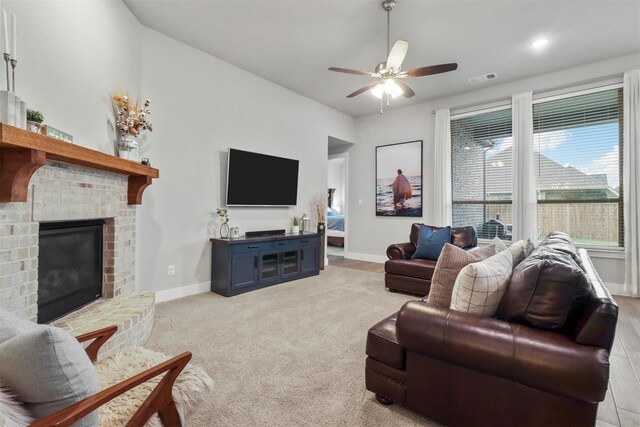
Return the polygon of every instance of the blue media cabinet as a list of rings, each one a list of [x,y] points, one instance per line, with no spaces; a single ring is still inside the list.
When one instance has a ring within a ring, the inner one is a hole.
[[[211,281],[211,291],[226,296],[231,296],[288,281],[294,280],[319,274],[320,252],[320,235],[316,233],[302,233],[266,237],[227,239],[210,239],[212,244]]]

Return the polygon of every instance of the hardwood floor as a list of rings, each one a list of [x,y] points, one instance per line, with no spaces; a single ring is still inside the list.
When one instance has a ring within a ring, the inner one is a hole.
[[[364,271],[384,273],[384,264],[380,263],[376,263],[349,259],[339,256],[328,255],[329,265],[346,268],[354,269]]]
[[[599,405],[596,427],[609,427],[613,426],[626,427],[640,426],[640,298],[614,296],[619,305],[619,317],[617,325],[616,336],[610,357],[610,377],[609,386],[605,400]],[[329,264],[338,267],[384,273],[384,264],[347,259],[341,257],[329,256]]]

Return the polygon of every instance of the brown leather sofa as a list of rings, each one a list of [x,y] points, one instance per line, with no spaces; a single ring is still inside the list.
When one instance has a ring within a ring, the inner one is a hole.
[[[518,323],[436,307],[427,303],[426,299],[406,303],[399,312],[381,321],[369,330],[366,349],[366,388],[374,393],[382,404],[398,403],[441,423],[451,426],[594,426],[598,404],[604,399],[609,376],[609,355],[614,338],[618,312],[617,305],[593,268],[586,250],[582,249],[574,253],[562,246],[554,248],[554,242],[550,246],[541,244],[531,256],[542,250],[542,256],[532,259],[531,266],[550,268],[535,285],[557,293],[553,297],[575,299],[575,295],[561,295],[569,286],[554,281],[564,257],[572,257],[581,271],[585,292],[579,309],[569,313],[551,313],[561,316],[562,325],[551,331],[533,327],[548,303],[544,298],[528,301],[538,307]],[[516,286],[509,297],[516,275],[516,268],[509,288],[499,307],[498,316],[518,307],[515,301],[523,291]]]
[[[417,248],[420,224],[415,222],[411,227],[409,242],[391,244],[387,249],[387,255],[389,259],[385,264],[385,287],[391,291],[401,291],[424,296],[428,294],[430,289],[432,276],[436,265],[436,261],[421,259],[410,259]],[[464,227],[452,227],[451,244],[464,249],[470,249],[477,246],[477,238],[475,229],[470,226]],[[441,227],[428,226],[435,231],[440,230]]]

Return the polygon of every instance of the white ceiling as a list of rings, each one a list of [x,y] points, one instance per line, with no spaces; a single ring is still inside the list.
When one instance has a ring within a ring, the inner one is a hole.
[[[459,70],[449,73],[405,80],[417,93],[413,98],[392,100],[392,107],[405,106],[614,57],[640,52],[640,1],[602,0],[598,1],[520,0],[399,0],[391,15],[391,40],[404,39],[411,43],[402,69],[457,61]],[[381,0],[123,0],[142,24],[300,94],[355,117],[372,114],[379,110],[379,101],[368,93],[347,100],[346,95],[371,82],[370,78],[331,72],[326,69],[333,66],[372,71],[386,56],[386,14],[381,7]],[[467,78],[491,72],[497,73],[499,79],[470,86]],[[543,36],[549,39],[547,47],[538,51],[529,46],[532,40]]]

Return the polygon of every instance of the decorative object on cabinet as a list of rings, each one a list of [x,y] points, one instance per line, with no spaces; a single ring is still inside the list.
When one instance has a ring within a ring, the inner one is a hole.
[[[300,219],[300,230],[303,232],[311,232],[311,221],[309,217],[308,217],[306,213],[303,213],[301,218]]]
[[[146,120],[146,116],[150,113],[149,109],[150,101],[147,99],[142,106],[136,101],[131,100],[127,94],[116,94],[112,98],[116,108],[116,125],[120,133],[118,144],[117,144],[119,156],[130,160],[139,161],[139,144],[136,139],[144,130],[153,131],[152,124]]]
[[[292,234],[298,234],[300,231],[300,218],[296,216],[293,216],[292,221],[292,228],[291,230]]]
[[[319,268],[320,270],[324,270],[325,248],[325,244],[326,224],[323,222],[318,222],[317,227],[317,231],[320,236],[321,240],[320,255],[319,264]]]
[[[277,230],[264,232],[266,237],[244,237],[232,240],[224,239],[210,239],[212,243],[211,291],[226,296],[231,296],[288,281],[319,274],[320,235],[313,233],[304,233],[293,235],[266,235]]]
[[[326,206],[327,200],[325,196],[321,194],[314,197],[312,202],[315,209],[316,209],[317,221],[319,223],[326,223],[327,208]]]
[[[229,227],[228,223],[229,221],[229,217],[228,210],[226,209],[216,208],[216,212],[221,221],[222,222],[219,230],[220,236],[220,238],[225,239],[229,237]]]
[[[376,216],[391,216],[422,217],[422,140],[380,146],[376,146]]]
[[[318,222],[317,227],[317,231],[320,235],[321,241],[320,256],[319,269],[324,270],[325,249],[326,245],[325,238],[327,211],[327,199],[322,193],[314,198],[313,203],[316,209],[317,219]]]

